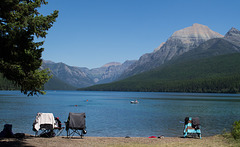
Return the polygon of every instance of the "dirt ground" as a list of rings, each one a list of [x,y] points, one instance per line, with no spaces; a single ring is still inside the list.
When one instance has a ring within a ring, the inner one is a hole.
[[[30,136],[31,135],[25,135],[27,136],[23,139],[19,139],[11,138],[0,139],[0,146],[3,147],[58,147],[109,147],[107,146],[114,147],[122,147],[129,146],[134,147],[155,146],[153,147],[163,146],[167,147],[176,146],[185,146],[183,147],[190,146],[212,146],[210,147],[232,146],[221,136],[204,137],[201,139],[190,138],[172,137],[166,137],[161,139],[159,138],[137,137],[132,137],[128,138],[122,137],[83,137],[83,140],[79,137],[75,137],[68,139],[70,138],[59,136],[61,137],[46,138]]]

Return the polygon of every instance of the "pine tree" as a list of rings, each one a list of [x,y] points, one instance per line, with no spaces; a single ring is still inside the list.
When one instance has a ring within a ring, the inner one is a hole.
[[[50,75],[48,70],[39,70],[40,65],[41,67],[42,61],[41,57],[44,49],[40,47],[45,42],[35,42],[33,38],[46,38],[47,30],[50,29],[58,16],[58,11],[56,10],[52,13],[50,15],[44,16],[38,12],[38,8],[42,5],[46,5],[48,3],[44,0],[1,0],[0,3],[0,71],[3,75],[3,76],[12,81],[18,86],[21,87],[21,92],[28,95],[40,94],[44,94],[43,85],[50,79]]]

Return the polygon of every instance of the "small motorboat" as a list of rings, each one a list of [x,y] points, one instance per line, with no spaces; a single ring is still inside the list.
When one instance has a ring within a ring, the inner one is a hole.
[[[136,100],[134,101],[130,101],[131,104],[136,104],[140,103]]]

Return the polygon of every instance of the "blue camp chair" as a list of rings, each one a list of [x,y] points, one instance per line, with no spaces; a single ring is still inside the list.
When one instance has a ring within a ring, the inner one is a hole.
[[[190,135],[193,136],[195,134],[196,136],[196,133],[201,140],[201,132],[200,127],[201,127],[199,122],[199,118],[198,117],[194,118],[190,117],[186,117],[185,120],[185,124],[183,133],[184,137],[185,138]]]

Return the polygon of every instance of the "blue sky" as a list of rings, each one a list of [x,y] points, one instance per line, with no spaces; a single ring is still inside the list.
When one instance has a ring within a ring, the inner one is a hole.
[[[240,29],[240,8],[240,0],[72,0],[68,1],[64,0],[47,0],[48,4],[41,7],[40,12],[45,15],[50,13],[55,10],[59,10],[59,16],[53,26],[49,31],[43,47],[45,48],[42,58],[45,60],[50,60],[54,62],[62,62],[72,66],[92,68],[100,67],[109,62],[123,62],[127,60],[136,60],[143,54],[151,52],[170,37],[176,31],[188,27],[195,23],[206,25],[211,29],[223,35],[232,27]]]

